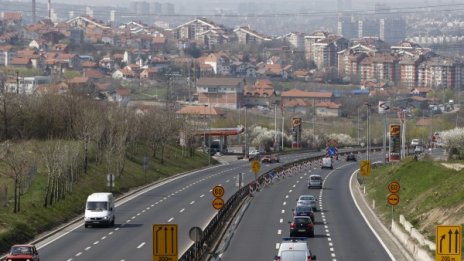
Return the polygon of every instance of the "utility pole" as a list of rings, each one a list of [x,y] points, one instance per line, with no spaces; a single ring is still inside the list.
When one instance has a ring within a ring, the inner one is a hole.
[[[281,149],[283,152],[284,146],[284,111],[283,104],[281,104],[282,120],[281,135]]]
[[[16,94],[19,94],[19,73],[20,72],[16,71],[16,86],[17,90],[16,88]]]
[[[244,118],[245,124],[244,123],[245,127],[245,153],[244,158],[248,158],[249,154],[248,156],[248,138],[247,121],[247,107],[245,104],[245,120]]]
[[[366,155],[368,162],[370,159],[370,108],[371,104],[367,103],[364,104],[367,106],[367,133],[366,150]]]
[[[277,102],[274,102],[274,124],[275,128],[274,133],[274,142],[273,147],[274,145],[274,151],[277,151],[278,144],[277,139]]]

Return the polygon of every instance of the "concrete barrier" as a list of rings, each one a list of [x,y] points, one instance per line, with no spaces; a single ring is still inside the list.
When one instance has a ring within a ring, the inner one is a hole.
[[[421,246],[425,246],[425,239],[423,235],[415,228],[412,228],[410,233],[411,237],[418,241],[418,242]]]
[[[394,221],[392,221],[391,230],[391,231],[397,238],[401,243],[405,245],[408,241],[409,237],[409,234],[402,231],[401,227]]]

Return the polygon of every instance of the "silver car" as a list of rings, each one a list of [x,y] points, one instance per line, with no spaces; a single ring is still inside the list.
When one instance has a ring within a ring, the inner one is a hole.
[[[312,195],[301,195],[297,200],[297,206],[309,206],[314,210],[312,211],[317,211],[317,198]]]

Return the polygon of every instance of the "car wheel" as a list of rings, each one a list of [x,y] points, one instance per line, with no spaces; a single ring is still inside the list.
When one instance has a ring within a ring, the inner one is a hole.
[[[86,224],[83,226],[86,228],[88,228],[88,225]]]

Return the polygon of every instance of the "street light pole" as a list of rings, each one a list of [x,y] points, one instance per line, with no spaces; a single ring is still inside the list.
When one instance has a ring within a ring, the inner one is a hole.
[[[277,104],[278,103],[274,102],[274,124],[275,128],[274,133],[274,150],[276,153],[278,145],[277,138]]]
[[[371,104],[367,103],[364,104],[367,106],[367,132],[366,151],[366,155],[368,162],[370,159],[370,108]]]

